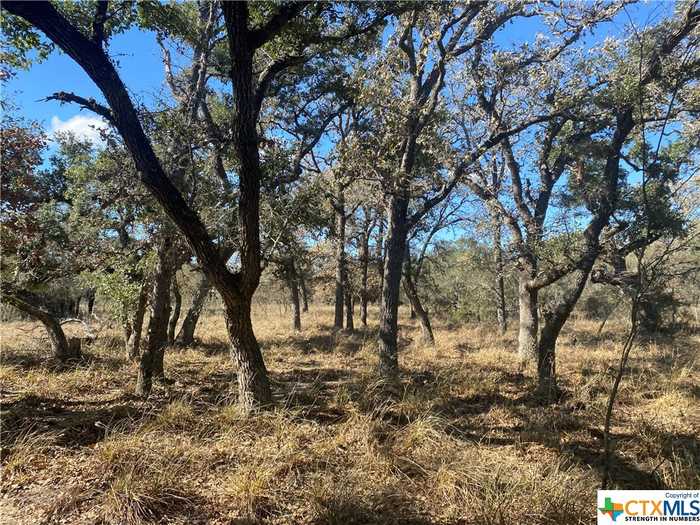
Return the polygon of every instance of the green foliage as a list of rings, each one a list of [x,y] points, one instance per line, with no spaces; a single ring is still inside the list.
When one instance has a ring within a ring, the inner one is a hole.
[[[9,279],[22,286],[35,286],[47,280],[69,272],[72,266],[63,249],[68,243],[68,235],[64,223],[66,210],[55,200],[47,172],[40,167],[41,157],[46,144],[44,134],[36,125],[7,117],[2,120],[1,136],[2,146],[2,183],[0,207],[3,211],[0,229],[2,244],[2,279]]]
[[[141,282],[133,278],[134,271],[148,266],[153,262],[142,259],[135,268],[127,264],[115,265],[108,271],[83,272],[80,279],[91,288],[95,288],[107,313],[113,318],[124,321],[128,312],[136,306],[141,286]]]
[[[4,80],[15,74],[18,69],[28,69],[35,63],[45,60],[54,49],[54,44],[49,41],[22,18],[9,14],[3,9],[0,13],[0,25],[2,29],[3,43],[0,52],[0,80]],[[93,23],[98,2],[91,0],[89,1],[77,1],[57,2],[53,3],[54,7],[88,38],[92,36]],[[111,2],[104,26],[104,36],[107,41],[112,36],[126,31],[136,20],[136,14],[133,2]],[[139,6],[151,2],[140,2],[135,4]],[[141,10],[147,9],[144,5]]]
[[[3,9],[0,13],[0,26],[2,33],[2,46],[0,50],[0,80],[5,80],[16,73],[17,69],[29,69],[33,63],[40,62],[45,59],[53,49],[53,44],[47,43],[31,25],[23,19],[9,14]]]
[[[496,278],[492,247],[469,238],[462,238],[452,242],[444,242],[438,243],[425,262],[423,276],[419,282],[420,289],[426,294],[426,302],[433,315],[455,322],[468,321],[472,322],[483,321],[492,321],[496,320],[494,282]],[[506,273],[505,278],[506,303],[509,310],[513,311],[516,298],[517,284],[512,273]]]
[[[83,0],[79,1],[54,2],[54,7],[88,38],[92,38],[93,25],[98,4],[98,0]],[[124,32],[129,29],[136,20],[135,5],[141,4],[141,2],[136,3],[128,2],[109,2],[108,9],[104,26],[104,37],[107,42],[113,36]]]
[[[152,30],[172,38],[178,38],[190,43],[197,42],[196,25],[191,23],[197,16],[197,4],[193,2],[186,2],[182,3],[150,1],[137,2],[136,8],[138,25],[144,29]]]

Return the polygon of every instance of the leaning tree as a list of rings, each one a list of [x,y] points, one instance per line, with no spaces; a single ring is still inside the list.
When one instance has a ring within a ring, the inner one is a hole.
[[[54,357],[62,361],[79,355],[80,347],[71,346],[62,329],[60,315],[47,299],[56,283],[64,279],[75,285],[75,275],[78,269],[75,256],[80,254],[82,247],[71,244],[67,223],[71,210],[70,203],[66,202],[65,185],[60,163],[50,162],[48,168],[42,168],[42,154],[46,145],[46,137],[38,126],[5,116],[0,125],[0,141],[2,148],[0,167],[2,174],[0,236],[3,255],[0,267],[0,284],[3,301],[42,323],[48,335]]]
[[[376,124],[374,133],[364,139],[372,155],[380,156],[367,171],[375,171],[383,190],[387,217],[380,320],[379,371],[383,379],[394,380],[398,375],[398,311],[402,271],[409,231],[431,210],[445,200],[479,158],[506,138],[540,122],[552,119],[551,115],[536,115],[513,124],[511,128],[487,129],[474,141],[459,140],[451,130],[446,115],[455,106],[453,99],[464,95],[464,89],[445,89],[456,86],[460,72],[469,68],[474,54],[510,21],[519,17],[544,15],[539,6],[525,2],[502,4],[480,2],[467,4],[442,3],[436,9],[424,10],[424,5],[414,4],[396,20],[393,33],[382,50],[368,62],[360,78],[361,92],[358,103]],[[573,26],[558,32],[564,41],[579,30]]]
[[[284,3],[279,5],[257,4],[252,6],[254,14],[245,2],[227,2],[222,4],[227,48],[228,75],[232,87],[234,111],[231,126],[231,141],[237,160],[240,268],[232,272],[203,220],[192,208],[169,177],[154,149],[128,91],[108,54],[108,42],[119,7],[103,0],[97,3],[90,21],[82,13],[64,12],[71,5],[36,2],[7,1],[1,5],[5,11],[22,19],[22,23],[41,31],[83,69],[104,95],[107,105],[72,93],[64,94],[64,100],[74,102],[99,114],[118,130],[133,158],[142,182],[155,197],[186,240],[207,276],[220,293],[224,303],[227,328],[232,345],[232,356],[238,368],[239,402],[246,410],[271,403],[272,397],[266,369],[251,322],[251,301],[260,279],[261,267],[260,225],[259,221],[260,187],[263,176],[260,157],[260,143],[257,126],[262,104],[280,75],[294,73],[293,68],[322,53],[352,42],[353,38],[376,31],[384,22],[386,12],[371,5],[360,6],[323,3]],[[288,38],[291,26],[295,31],[294,38]],[[26,39],[15,39],[15,43],[27,43]]]
[[[608,239],[624,226],[616,218],[625,206],[624,189],[633,179],[634,171],[625,170],[621,162],[629,163],[633,139],[657,122],[662,137],[666,124],[682,114],[673,109],[674,99],[693,84],[693,79],[686,69],[675,67],[695,44],[694,32],[700,17],[693,4],[672,21],[665,21],[643,33],[636,33],[623,45],[603,47],[604,59],[578,61],[554,47],[556,60],[543,61],[527,59],[525,63],[539,65],[529,71],[514,67],[511,60],[477,54],[472,78],[479,110],[478,122],[488,121],[495,130],[511,126],[513,108],[541,113],[544,109],[555,116],[534,133],[527,132],[502,141],[500,149],[507,169],[507,184],[494,188],[485,169],[479,170],[465,180],[468,187],[502,218],[510,231],[520,280],[520,353],[523,361],[536,356],[540,391],[548,399],[556,394],[555,353],[557,338],[580,296],[595,262]],[[541,320],[537,308],[539,293],[566,276],[571,283],[564,292],[543,307]],[[496,102],[511,98],[518,102],[500,109]]]

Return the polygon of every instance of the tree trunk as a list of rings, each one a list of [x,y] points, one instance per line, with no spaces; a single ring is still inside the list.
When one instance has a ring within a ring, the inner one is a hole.
[[[412,279],[404,276],[404,291],[421,326],[422,338],[422,342],[431,346],[435,344],[434,336],[428,313],[423,307]]]
[[[301,313],[299,287],[299,280],[294,261],[293,259],[287,263],[287,267],[285,270],[286,278],[290,292],[292,316],[292,329],[295,331],[301,331]]]
[[[70,347],[61,325],[59,321],[45,309],[35,306],[30,303],[34,298],[29,292],[18,291],[17,293],[12,293],[3,285],[3,301],[11,305],[42,323],[48,335],[51,346],[53,357],[61,361],[80,357],[80,350],[79,346]]]
[[[591,268],[576,271],[574,285],[556,305],[548,305],[543,314],[543,324],[538,343],[537,350],[538,376],[538,394],[548,401],[554,400],[558,395],[558,389],[556,381],[556,343],[561,330],[568,319],[584,288]]]
[[[379,290],[383,292],[384,284],[384,278],[385,252],[384,245],[385,247],[385,224],[383,215],[380,211],[379,218],[378,229],[376,239],[376,253],[375,257],[376,259],[377,269],[379,276]]]
[[[497,320],[501,334],[505,334],[507,327],[507,315],[504,280],[504,271],[503,252],[501,236],[501,223],[499,218],[495,216],[493,227],[494,260],[495,266],[495,293]]]
[[[226,304],[225,317],[228,333],[233,344],[232,353],[232,358],[237,366],[237,371],[239,398],[239,403],[245,411],[250,411],[258,407],[269,405],[272,401],[272,397],[266,369],[259,346],[254,334],[251,319],[251,305],[250,300],[242,300],[238,302],[234,301]]]
[[[148,302],[149,282],[146,278],[141,287],[134,314],[132,318],[129,322],[130,332],[126,340],[126,346],[127,354],[130,360],[135,360],[139,357],[140,349],[140,344],[146,307]]]
[[[349,333],[354,332],[354,303],[352,293],[346,285],[345,290],[345,296],[344,296],[346,316],[345,325],[345,331]]]
[[[409,248],[407,242],[403,276],[404,291],[409,301],[412,311],[419,320],[421,326],[422,336],[422,343],[433,346],[435,341],[433,332],[428,313],[422,305],[415,283],[413,279]]]
[[[192,303],[186,314],[175,341],[175,344],[179,346],[190,346],[194,344],[194,336],[198,320],[211,290],[212,286],[207,276],[202,273],[199,284],[192,299]]]
[[[380,313],[379,334],[379,374],[381,378],[391,381],[397,379],[399,373],[398,352],[398,312],[402,269],[407,237],[408,198],[404,192],[393,194],[390,199],[389,222],[387,230],[387,237],[384,248],[385,254],[384,273]]]
[[[293,280],[289,283],[290,291],[290,295],[292,306],[292,329],[295,331],[301,331],[301,312],[298,281]]]
[[[3,2],[2,8],[14,14],[20,16],[45,33],[48,38],[76,61],[102,92],[109,105],[109,110],[90,101],[92,109],[114,123],[131,155],[143,183],[184,235],[206,274],[221,294],[227,310],[237,310],[242,302],[249,304],[259,282],[261,268],[260,261],[259,211],[261,171],[257,127],[259,108],[253,72],[253,56],[256,49],[250,34],[248,8],[244,2],[226,2],[222,6],[229,46],[230,69],[234,100],[233,131],[232,136],[239,162],[239,195],[238,210],[241,271],[235,276],[227,268],[219,247],[214,243],[201,219],[188,204],[166,174],[144,130],[129,94],[113,64],[105,53],[101,42],[92,41],[74,26],[50,3]],[[233,323],[229,331],[236,363],[252,359],[241,366],[266,374],[264,365],[260,368],[256,362],[263,362],[259,349],[248,346],[246,352],[236,349],[240,340],[247,338],[245,331],[237,332],[238,328],[250,323],[250,307],[243,315],[248,315],[247,323]],[[251,387],[261,387],[256,390],[240,391],[241,400],[267,405],[272,397],[266,377],[260,377]],[[75,96],[63,93],[62,100],[76,102]],[[248,383],[239,380],[239,385],[242,389]]]
[[[538,291],[529,289],[527,285],[531,278],[534,277],[534,271],[521,271],[519,277],[519,328],[518,351],[521,367],[525,366],[537,356],[538,314]]]
[[[172,346],[175,342],[176,329],[181,313],[182,297],[180,291],[176,275],[174,274],[172,278],[172,283],[171,292],[173,301],[172,308],[172,312],[168,324],[168,343]]]
[[[308,292],[305,278],[303,274],[304,273],[300,273],[300,285],[302,296],[302,312],[308,312],[309,308],[308,303]]]
[[[128,355],[130,354],[129,349],[129,339],[131,338],[133,331],[132,320],[130,317],[130,313],[127,306],[123,304],[122,314],[123,320],[123,324],[122,328],[124,345]]]
[[[404,291],[419,322],[421,327],[422,339],[421,339],[423,343],[431,346],[435,344],[434,336],[428,313],[422,306],[416,287],[411,278],[404,274],[403,282],[404,286]]]
[[[90,289],[87,293],[87,311],[88,319],[91,319],[93,314],[94,306],[96,295],[96,290],[94,289]]]
[[[226,2],[221,4],[229,43],[230,73],[234,101],[233,128],[232,136],[239,163],[239,244],[241,266],[239,286],[229,285],[222,295],[226,306],[228,331],[232,344],[233,357],[238,367],[239,402],[244,411],[271,404],[272,396],[262,355],[253,331],[251,317],[251,303],[253,295],[259,284],[261,271],[260,216],[260,188],[264,175],[260,164],[259,139],[257,127],[260,105],[256,88],[256,79],[253,69],[255,50],[250,33],[248,6],[245,2]]]
[[[147,332],[147,338],[143,352],[141,353],[136,390],[136,394],[143,397],[147,397],[151,390],[153,377],[165,379],[163,365],[164,351],[168,341],[168,323],[170,315],[170,291],[174,268],[172,263],[171,250],[171,239],[167,238],[160,242],[157,251],[158,260],[154,274],[152,293],[150,303],[150,315]]]
[[[343,329],[343,308],[345,297],[346,274],[345,259],[345,236],[346,222],[344,192],[339,181],[334,208],[336,216],[336,229],[335,233],[336,247],[335,260],[336,258],[335,291],[334,329]]]
[[[369,256],[369,232],[365,232],[362,237],[361,242],[361,251],[360,255],[361,271],[360,309],[360,319],[363,327],[367,327],[368,291],[368,278]]]

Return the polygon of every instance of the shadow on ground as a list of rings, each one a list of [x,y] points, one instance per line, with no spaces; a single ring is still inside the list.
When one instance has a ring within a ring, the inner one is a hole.
[[[72,401],[61,399],[30,395],[1,405],[2,417],[2,434],[3,450],[14,445],[16,441],[29,433],[49,435],[54,445],[70,448],[90,446],[103,439],[107,430],[124,424],[138,417],[142,411],[131,403],[131,396],[125,395],[106,401]]]
[[[101,354],[90,350],[83,350],[81,357],[63,362],[56,359],[51,355],[45,355],[35,352],[17,351],[10,349],[3,348],[2,355],[2,366],[13,367],[26,372],[42,370],[50,370],[50,372],[58,374],[73,371],[77,369],[91,367],[108,371],[115,371],[126,364],[126,359],[110,355]]]

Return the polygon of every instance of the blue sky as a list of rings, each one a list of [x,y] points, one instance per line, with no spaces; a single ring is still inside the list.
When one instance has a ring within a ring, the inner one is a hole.
[[[62,105],[54,101],[42,101],[56,91],[69,91],[85,97],[103,98],[89,77],[66,55],[56,50],[45,62],[34,64],[29,71],[21,71],[3,87],[5,98],[13,101],[20,114],[29,120],[34,120],[45,126],[47,130],[63,129],[84,130],[86,125],[97,121],[95,116],[70,104]],[[156,42],[154,33],[133,29],[112,38],[110,52],[117,62],[123,79],[136,101],[151,106],[163,91],[164,76],[160,50]],[[599,28],[594,35],[586,38],[588,44],[601,40],[609,34],[621,34],[629,21],[628,16],[641,26],[673,12],[674,3],[669,1],[652,1],[638,4],[627,8],[627,12],[620,13],[615,22]],[[509,25],[497,34],[498,43],[505,46],[517,45],[523,42],[533,41],[536,33],[543,30],[541,24],[535,19],[521,19]]]
[[[98,117],[86,110],[81,110],[75,105],[42,100],[56,92],[63,91],[73,92],[87,98],[103,99],[100,92],[86,74],[66,55],[56,50],[46,61],[34,64],[29,71],[21,71],[3,86],[3,98],[9,99],[22,117],[40,123],[49,133],[62,130],[73,131],[78,135],[97,138],[97,133],[91,126],[100,125],[105,126]],[[152,107],[156,101],[168,96],[168,90],[164,88],[164,74],[161,52],[154,33],[135,28],[111,38],[110,54],[118,65],[121,76],[136,103]],[[669,1],[646,1],[629,7],[618,15],[615,21],[599,26],[593,35],[587,35],[579,45],[589,47],[609,36],[622,36],[632,20],[639,27],[657,22],[661,18],[671,15],[676,4]],[[504,47],[518,46],[526,42],[534,42],[537,33],[546,31],[541,22],[533,18],[517,20],[497,33],[495,37],[497,44]],[[456,237],[458,232],[440,232],[436,239]],[[324,148],[330,146],[322,141],[318,146]],[[51,146],[45,158],[53,151]]]
[[[27,119],[37,121],[48,130],[52,130],[52,124],[72,122],[84,123],[96,119],[93,114],[72,104],[60,104],[55,101],[44,101],[45,98],[58,91],[68,91],[87,98],[103,99],[100,92],[91,80],[71,58],[59,51],[54,51],[47,60],[34,64],[29,71],[20,71],[3,87],[4,95],[17,106],[19,113]],[[110,54],[118,64],[122,78],[136,101],[151,105],[162,90],[164,75],[161,54],[153,33],[134,28],[113,38],[110,44]],[[79,116],[84,118],[75,120]]]

